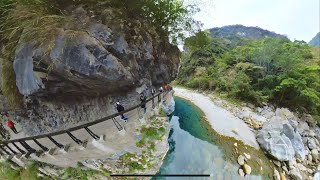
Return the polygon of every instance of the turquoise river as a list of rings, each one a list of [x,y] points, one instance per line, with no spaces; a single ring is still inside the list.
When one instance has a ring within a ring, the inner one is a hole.
[[[188,101],[181,98],[175,97],[175,111],[170,121],[171,127],[170,135],[168,140],[170,147],[170,149],[158,174],[210,174],[210,177],[157,177],[152,179],[196,179],[235,180],[240,179],[238,172],[239,166],[226,161],[223,157],[223,150],[214,143],[212,136],[201,122],[202,113],[199,108]],[[245,179],[261,179],[261,177],[251,175]]]

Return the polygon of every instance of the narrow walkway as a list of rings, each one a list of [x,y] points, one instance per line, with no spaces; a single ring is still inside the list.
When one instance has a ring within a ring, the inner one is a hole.
[[[49,148],[51,152],[42,153],[39,157],[34,154],[30,157],[35,160],[44,162],[61,167],[76,167],[77,162],[92,159],[110,158],[113,154],[136,151],[138,150],[135,144],[139,138],[137,130],[144,124],[148,123],[150,116],[157,114],[162,103],[158,104],[158,100],[155,96],[155,109],[152,108],[152,101],[147,102],[147,113],[143,115],[143,118],[139,118],[138,108],[143,114],[143,111],[140,107],[124,114],[129,118],[127,122],[122,121],[119,116],[115,118],[123,128],[123,130],[119,131],[112,120],[109,120],[90,126],[89,129],[101,138],[96,140],[92,137],[89,134],[85,129],[81,129],[71,132],[73,136],[74,136],[83,142],[79,145],[66,133],[61,135],[53,136],[54,140],[66,147],[65,150],[59,148],[51,141],[47,138],[41,138],[36,140],[44,146]],[[17,152],[18,155],[11,157],[13,161],[22,166],[24,165],[25,156],[21,156],[20,150],[27,151],[19,142],[16,142],[17,147],[10,143],[8,145],[13,151]],[[28,145],[37,151],[44,151],[33,140],[27,141]],[[168,93],[163,100],[165,100],[172,97],[171,93]],[[12,153],[10,149],[6,145],[5,149],[9,152]],[[24,135],[19,133],[19,136],[13,137],[15,138]],[[3,150],[0,149],[4,155]],[[18,126],[18,132],[20,129]]]

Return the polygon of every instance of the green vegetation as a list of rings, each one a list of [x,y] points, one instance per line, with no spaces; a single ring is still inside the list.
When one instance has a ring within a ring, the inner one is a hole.
[[[40,173],[39,168],[40,167],[45,166],[49,166],[42,163],[33,161],[28,161],[27,164],[26,168],[22,168],[20,167],[16,169],[14,169],[10,166],[17,166],[17,165],[11,161],[9,160],[2,163],[0,163],[0,179],[9,180],[34,180],[55,179],[57,178],[50,177],[44,176],[46,177],[38,177],[38,173]],[[87,180],[90,178],[97,177],[95,178],[104,177],[109,177],[111,172],[101,168],[101,170],[99,171],[86,168],[79,162],[77,168],[72,168],[70,167],[65,169],[63,173],[61,178],[64,179],[72,179]]]
[[[157,140],[161,140],[164,135],[165,131],[160,130],[161,128],[160,129],[153,127],[148,127],[150,128],[143,127],[141,130],[142,135],[143,139],[149,140],[152,141]],[[162,128],[164,129],[163,126]]]
[[[38,165],[34,162],[30,162],[27,166],[26,168],[18,168],[17,170],[12,168],[11,169],[12,162],[8,161],[7,161],[0,164],[0,175],[1,179],[8,180],[36,180],[41,179],[36,175],[40,172],[38,170]]]
[[[152,146],[153,141],[157,140],[161,140],[162,138],[165,134],[165,128],[163,127],[158,128],[157,126],[159,126],[159,123],[156,122],[161,120],[153,119],[155,120],[151,120],[152,122],[150,123],[154,126],[153,127],[149,127],[143,126],[140,131],[141,135],[142,135],[142,139],[136,142],[136,146],[139,147],[143,147],[147,145],[147,144],[151,144]]]
[[[99,178],[100,176],[105,177],[106,177],[110,176],[110,172],[106,170],[99,171],[97,170],[89,169],[85,169],[80,167],[76,168],[69,167],[65,169],[64,173],[64,177],[67,179],[73,178],[81,180],[88,180],[90,178]]]
[[[136,141],[136,146],[138,147],[142,147],[146,145],[146,141],[143,139],[139,140],[137,143]]]
[[[167,117],[167,115],[164,111],[163,108],[160,108],[159,112],[159,116],[162,117]]]
[[[137,170],[145,170],[145,169],[142,164],[146,164],[146,156],[142,155],[141,155],[139,159],[138,155],[131,153],[127,152],[129,153],[126,153],[120,157],[120,160],[129,168],[129,172],[133,173],[134,172]]]
[[[140,130],[139,131],[141,134],[141,140],[137,141],[136,144],[137,147],[142,148],[142,153],[140,154],[126,153],[120,157],[120,159],[125,167],[129,168],[129,172],[131,173],[135,173],[137,171],[143,171],[147,169],[149,169],[153,167],[155,162],[154,161],[155,158],[153,154],[156,149],[155,145],[156,147],[155,141],[159,141],[162,140],[166,133],[166,131],[164,127],[163,128],[164,124],[163,118],[158,119],[156,116],[152,116],[151,118],[150,116],[150,127],[145,126],[147,125],[142,126]]]
[[[293,110],[310,113],[320,122],[320,72],[319,59],[314,58],[311,48],[303,41],[297,41],[291,42],[285,38],[267,38],[260,40],[241,39],[236,46],[231,45],[226,39],[211,37],[208,32],[199,32],[194,36],[186,40],[185,47],[187,51],[183,56],[181,69],[176,83],[192,88],[204,90],[214,90],[226,94],[230,97],[260,105],[264,102],[269,102],[279,106],[287,107]]]

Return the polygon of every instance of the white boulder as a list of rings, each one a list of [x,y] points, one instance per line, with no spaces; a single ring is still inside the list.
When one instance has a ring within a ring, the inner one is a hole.
[[[294,131],[294,130],[288,121],[282,121],[272,120],[264,123],[263,128],[259,131],[257,136],[257,140],[261,147],[263,149],[276,159],[282,161],[289,161],[293,159],[295,155],[303,161],[306,155],[306,154],[302,140],[300,134]]]

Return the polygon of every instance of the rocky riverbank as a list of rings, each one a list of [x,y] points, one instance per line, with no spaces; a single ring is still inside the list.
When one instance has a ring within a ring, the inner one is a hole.
[[[305,114],[301,115],[290,111],[284,108],[277,108],[266,104],[262,107],[255,107],[249,104],[236,105],[220,98],[214,94],[208,93],[201,94],[196,92],[178,88],[177,92],[183,93],[176,93],[193,102],[203,110],[208,118],[215,118],[207,120],[218,133],[236,138],[250,145],[247,140],[249,135],[253,134],[260,147],[269,157],[273,157],[268,160],[274,164],[273,174],[275,179],[319,179],[320,170],[319,159],[320,143],[319,145],[320,131],[319,126],[316,125],[316,121],[309,115]],[[243,176],[251,173],[253,168],[244,163],[249,160],[250,154],[246,154],[242,153],[237,160],[240,165],[239,174]],[[231,123],[224,118],[231,119],[238,119],[245,123],[249,129],[240,127],[234,127],[226,125]],[[209,97],[214,105],[208,105],[206,97]],[[201,107],[201,102],[203,106],[209,108],[210,114],[205,112],[205,108]],[[221,107],[226,111],[216,111]],[[218,129],[225,126],[224,131]],[[219,113],[221,114],[214,114],[214,112]]]
[[[285,108],[276,108],[271,105],[266,104],[262,107],[255,107],[249,104],[246,105],[242,104],[241,107],[232,104],[213,95],[208,95],[212,98],[213,102],[233,113],[237,117],[241,119],[248,124],[252,132],[256,133],[257,140],[260,146],[266,153],[272,157],[272,162],[278,167],[274,170],[275,178],[278,179],[284,179],[285,175],[290,178],[295,179],[319,179],[320,169],[320,158],[319,154],[320,148],[320,129],[315,120],[309,114],[299,114],[291,111]]]

